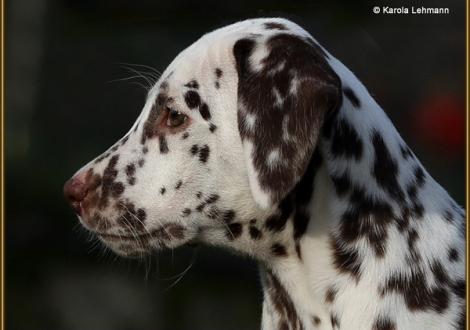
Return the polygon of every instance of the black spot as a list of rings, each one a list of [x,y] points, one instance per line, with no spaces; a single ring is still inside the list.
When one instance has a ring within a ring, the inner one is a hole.
[[[417,186],[420,187],[424,184],[425,178],[425,174],[423,170],[419,165],[418,167],[416,167],[414,172],[415,176],[415,181]]]
[[[165,154],[169,152],[167,141],[165,136],[163,135],[159,135],[159,149],[161,154]]]
[[[181,181],[183,180],[179,180],[175,186],[176,191],[177,190],[181,187],[183,182]]]
[[[424,208],[422,204],[420,202],[417,195],[417,189],[418,189],[417,185],[411,184],[407,187],[407,193],[411,202],[411,210],[412,212],[416,218],[421,218],[424,212]]]
[[[119,159],[119,155],[115,155],[109,160],[108,167],[110,168],[114,168],[117,164]]]
[[[229,225],[228,224],[228,229],[226,235],[229,240],[232,240],[237,238],[241,235],[243,227],[242,226],[240,223],[233,223]]]
[[[191,213],[191,209],[187,208],[186,207],[183,211],[183,216],[186,217],[190,215]]]
[[[350,274],[357,282],[360,277],[361,267],[361,263],[360,258],[358,252],[354,249],[345,247],[342,242],[332,237],[330,240],[331,247],[333,252],[333,260],[335,268],[341,273]]]
[[[336,127],[334,129],[331,144],[331,151],[334,157],[340,157],[342,156],[350,158],[354,157],[357,161],[361,158],[363,150],[363,144],[361,139],[353,127],[346,121],[346,120],[342,119],[337,121]]]
[[[183,140],[188,138],[189,137],[189,133],[187,132],[185,132],[182,136],[182,138]]]
[[[213,133],[217,128],[217,126],[215,124],[211,123],[209,127],[210,132]]]
[[[459,260],[460,258],[458,250],[454,248],[450,248],[448,252],[448,255],[449,261],[454,262],[460,261]]]
[[[294,240],[297,240],[301,238],[305,233],[307,229],[309,222],[310,218],[308,214],[305,212],[301,211],[297,211],[294,216]]]
[[[255,240],[258,240],[262,238],[262,233],[259,229],[254,226],[250,226],[249,229],[249,233],[251,238]]]
[[[239,73],[239,80],[242,80],[250,71],[249,66],[249,62],[246,60],[250,55],[255,45],[255,41],[250,39],[239,39],[235,44],[233,48],[233,52],[236,60],[238,75]]]
[[[100,198],[98,206],[101,209],[108,205],[108,198],[110,193],[113,193],[115,181],[118,174],[118,170],[116,168],[119,159],[119,155],[113,155],[110,159],[105,169],[104,168],[103,175],[101,181],[102,192]],[[119,192],[119,187],[118,190]]]
[[[444,218],[447,222],[452,223],[454,222],[454,218],[453,214],[451,210],[445,210],[443,216]]]
[[[276,315],[282,316],[279,330],[300,329],[304,329],[306,328],[302,323],[297,313],[295,306],[292,301],[291,298],[277,277],[267,268],[265,272],[266,276],[266,288],[265,292],[269,295],[269,298],[275,310]]]
[[[455,295],[464,300],[466,291],[465,289],[466,285],[465,280],[458,280],[454,282],[451,287]]]
[[[410,223],[411,217],[411,211],[409,207],[404,207],[401,212],[402,213],[395,218],[396,225],[398,229],[401,233],[405,231],[408,227]]]
[[[133,176],[135,173],[136,167],[135,169],[135,164],[131,163],[127,165],[125,171],[127,176]]]
[[[200,148],[199,153],[199,158],[200,162],[205,163],[206,163],[209,157],[210,151],[210,149],[208,145],[204,145],[204,146]]]
[[[404,200],[404,193],[399,184],[397,179],[399,170],[397,162],[392,157],[382,137],[376,130],[372,136],[372,142],[374,147],[375,153],[374,167],[372,173],[378,184],[396,200],[400,202]]]
[[[216,194],[212,194],[206,199],[206,203],[209,204],[215,203],[220,197],[220,196]]]
[[[225,223],[229,223],[232,222],[235,217],[235,212],[232,210],[228,210],[223,213],[223,215],[222,219]]]
[[[325,294],[325,302],[329,304],[333,303],[336,297],[336,295],[338,291],[336,288],[331,286],[331,287],[328,288]]]
[[[220,68],[216,68],[215,71],[216,78],[219,79],[222,77],[223,72]]]
[[[158,127],[157,123],[160,116],[161,110],[164,106],[167,100],[167,95],[159,93],[156,100],[156,104],[153,105],[147,118],[143,124],[142,133],[140,141],[142,145],[146,143],[147,139],[153,138],[157,133],[157,127]]]
[[[354,107],[359,108],[360,106],[360,101],[356,95],[353,90],[348,87],[344,87],[343,91],[345,95]]]
[[[422,270],[415,269],[410,273],[397,273],[390,276],[386,281],[384,286],[381,290],[381,294],[383,295],[394,292],[402,295],[409,310],[412,311],[425,311],[431,309],[438,313],[444,312],[449,307],[449,293],[447,288],[440,283],[436,286],[432,287],[428,286],[425,275]],[[436,271],[435,270],[435,276],[439,277],[443,275],[441,274],[436,275]]]
[[[431,265],[431,270],[433,273],[437,284],[446,285],[450,283],[450,280],[446,271],[443,266],[439,261],[435,260],[434,260]]]
[[[138,160],[138,165],[139,167],[143,167],[143,166],[145,163],[145,159],[142,158]]]
[[[202,196],[202,191],[201,193],[200,191],[196,193],[196,196],[199,200]]]
[[[110,155],[109,151],[108,153],[106,153],[102,155],[95,159],[94,163],[97,164],[104,160],[105,159],[110,156]]]
[[[413,158],[413,154],[410,148],[406,145],[402,145],[401,144],[400,149],[402,156],[404,159]]]
[[[321,319],[317,316],[313,316],[312,321],[313,319],[313,323],[316,327],[317,326],[321,324]]]
[[[339,330],[340,324],[339,320],[337,316],[338,315],[336,315],[332,313],[331,312],[330,317],[331,324],[333,328],[337,327]]]
[[[190,150],[190,152],[192,155],[196,155],[199,150],[199,148],[197,144],[194,145],[193,144]]]
[[[297,255],[300,260],[302,260],[302,256],[300,243],[298,242],[299,241],[295,242],[295,250]]]
[[[116,182],[118,183],[113,183],[111,187],[111,192],[114,197],[120,196],[124,191],[125,190],[124,185],[120,182]]]
[[[287,28],[283,24],[275,22],[268,22],[263,24],[266,29],[273,30],[287,30]]]
[[[350,189],[351,185],[351,181],[348,174],[347,173],[343,173],[343,174],[338,176],[334,175],[331,176],[336,192],[336,194],[340,197],[344,196]]]
[[[185,87],[197,89],[199,88],[199,85],[197,81],[196,80],[193,80],[189,81],[186,85],[185,83]]]
[[[275,256],[282,257],[287,256],[287,252],[285,246],[281,244],[277,243],[276,243],[271,246],[271,251]]]
[[[278,212],[268,217],[265,223],[265,227],[269,230],[274,232],[278,232],[284,229],[286,224],[289,217],[293,211],[293,205],[290,196],[288,196],[281,201]]]
[[[199,212],[203,212],[201,211],[205,208],[206,204],[205,202],[201,203],[196,207],[196,210]]]
[[[165,194],[166,190],[166,188],[165,187],[161,187],[160,190],[160,194],[163,195]]]
[[[121,140],[120,144],[122,145],[126,144],[127,140],[128,142],[129,136],[128,134],[127,136],[126,136]]]
[[[382,317],[377,318],[375,322],[374,323],[372,330],[394,330],[396,329],[396,325],[395,322],[394,322],[387,317],[386,317],[380,316]]]
[[[186,103],[189,108],[192,109],[199,107],[201,103],[201,100],[199,94],[195,91],[189,90],[191,91],[187,91],[184,96],[185,100]]]
[[[375,252],[378,257],[384,257],[386,245],[386,240],[388,236],[388,227],[390,223],[394,222],[395,218],[391,207],[388,203],[374,199],[374,197],[366,195],[362,189],[354,188],[349,200],[351,205],[341,217],[340,228],[340,234],[339,238],[346,243],[355,243],[359,238],[365,237]]]
[[[199,111],[203,119],[208,120],[212,119],[211,118],[211,116],[208,105],[205,103],[204,103],[200,106]]]

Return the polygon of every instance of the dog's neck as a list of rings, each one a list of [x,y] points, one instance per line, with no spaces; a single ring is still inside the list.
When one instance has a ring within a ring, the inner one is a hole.
[[[413,220],[420,219],[420,227],[428,221],[435,221],[435,214],[462,216],[462,211],[441,187],[429,176],[395,129],[383,111],[353,75],[348,71],[343,73],[343,98],[341,106],[325,120],[321,136],[306,172],[295,188],[280,204],[278,208],[264,218],[230,224],[229,229],[237,234],[237,239],[231,239],[229,235],[210,234],[208,241],[251,255],[260,261],[264,290],[263,329],[332,329],[348,312],[348,308],[333,301],[339,287],[361,282],[362,278],[369,275],[363,298],[367,300],[367,289],[380,287],[378,280],[398,269],[407,268],[412,262],[419,263],[419,259],[432,258],[432,250],[449,248],[445,246],[434,246],[429,248],[429,256],[418,253],[413,245],[418,230]],[[388,244],[390,235],[394,235],[394,244]],[[406,251],[406,256],[396,257]],[[348,86],[355,86],[354,92]],[[341,66],[335,70],[341,72]]]
[[[390,256],[410,249],[407,259],[419,258],[410,243],[416,231],[412,223],[413,219],[422,218],[426,212],[433,213],[448,208],[457,208],[448,195],[426,172],[392,125],[375,125],[389,120],[369,95],[360,95],[360,102],[368,102],[371,107],[356,109],[348,97],[344,94],[343,107],[325,123],[323,135],[305,175],[285,203],[292,213],[280,238],[273,235],[273,243],[278,242],[285,248],[286,253],[269,258],[263,265],[265,296],[263,311],[263,329],[283,328],[284,324],[289,325],[284,329],[297,329],[297,323],[302,324],[305,329],[318,329],[320,323],[327,322],[326,328],[334,327],[339,321],[337,316],[346,313],[338,305],[332,306],[337,287],[346,282],[355,283],[361,281],[361,275],[376,272],[371,265],[383,264],[382,276],[372,276],[375,280],[387,274],[392,267],[402,268],[401,263],[406,260],[393,261]],[[401,233],[406,243],[392,248],[387,242],[391,226],[394,232]],[[282,228],[282,223],[270,225],[268,217],[265,226],[268,230]],[[434,200],[439,206],[423,205],[423,200]],[[277,250],[271,245],[272,253]],[[358,129],[361,125],[368,127]]]

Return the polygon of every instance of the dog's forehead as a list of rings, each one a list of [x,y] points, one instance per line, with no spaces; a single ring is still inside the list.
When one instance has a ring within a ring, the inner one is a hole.
[[[309,34],[295,23],[279,18],[261,18],[246,20],[232,24],[213,31],[203,36],[180,53],[169,65],[162,76],[163,78],[162,83],[175,86],[182,84],[190,77],[195,76],[200,76],[205,77],[209,69],[215,66],[222,66],[229,67],[234,65],[233,51],[233,47],[236,42],[241,39],[247,38],[255,40],[261,40],[265,37],[278,33],[288,33],[300,35],[307,35]]]

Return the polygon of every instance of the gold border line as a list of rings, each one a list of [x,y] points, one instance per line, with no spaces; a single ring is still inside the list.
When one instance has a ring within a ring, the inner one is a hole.
[[[1,126],[0,149],[0,182],[1,180],[0,189],[0,215],[1,219],[0,223],[0,246],[1,262],[0,269],[1,267],[0,282],[0,326],[2,330],[5,328],[5,291],[4,289],[5,269],[4,265],[5,261],[5,235],[4,198],[4,187],[5,183],[4,176],[4,134],[5,130],[4,123],[4,114],[5,110],[4,105],[4,23],[5,19],[4,10],[4,0],[1,0],[0,8],[1,12],[1,26],[0,39],[1,37],[0,54],[0,102],[1,109],[0,120]]]

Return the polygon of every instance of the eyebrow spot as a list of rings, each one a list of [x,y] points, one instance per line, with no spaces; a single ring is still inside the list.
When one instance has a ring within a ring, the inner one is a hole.
[[[185,101],[188,107],[191,109],[197,108],[201,103],[201,100],[199,94],[195,91],[191,90],[187,92],[186,92],[184,96]]]

